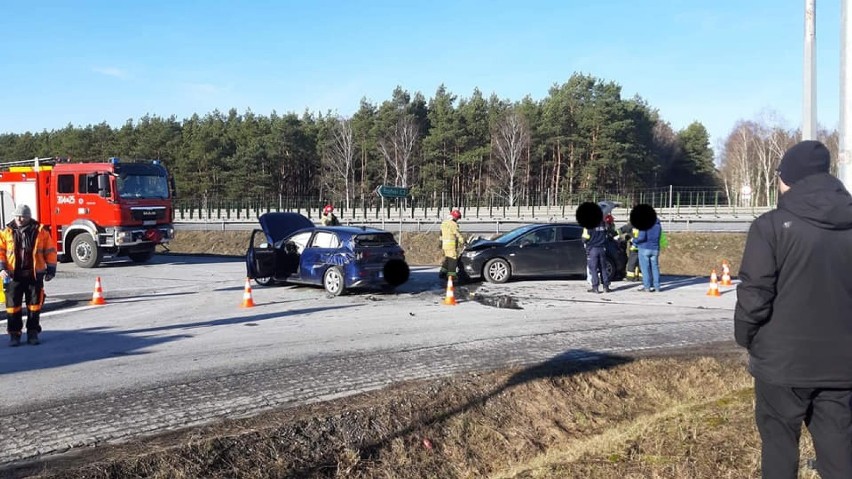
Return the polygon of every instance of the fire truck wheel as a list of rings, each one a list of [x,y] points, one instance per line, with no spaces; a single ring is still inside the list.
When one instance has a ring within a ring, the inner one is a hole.
[[[102,252],[93,239],[89,234],[83,233],[75,237],[71,246],[71,256],[76,265],[82,268],[93,268],[98,266],[102,259]]]

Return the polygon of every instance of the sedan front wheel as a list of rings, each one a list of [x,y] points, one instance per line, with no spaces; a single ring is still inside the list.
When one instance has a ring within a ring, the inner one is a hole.
[[[505,283],[511,278],[511,267],[507,261],[501,258],[496,258],[488,261],[485,265],[483,275],[487,281],[494,283]]]

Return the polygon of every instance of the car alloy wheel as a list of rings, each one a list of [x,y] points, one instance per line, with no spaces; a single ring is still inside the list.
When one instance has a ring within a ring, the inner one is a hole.
[[[505,283],[510,277],[511,273],[509,264],[503,259],[497,258],[489,261],[485,266],[485,274],[487,281],[495,283]]]
[[[325,272],[323,279],[323,285],[328,293],[334,296],[339,296],[344,291],[344,279],[341,271],[337,266],[331,267]]]

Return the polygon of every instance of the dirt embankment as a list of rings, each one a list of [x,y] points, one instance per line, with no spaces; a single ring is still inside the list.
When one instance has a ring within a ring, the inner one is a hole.
[[[660,266],[662,274],[698,276],[709,276],[714,267],[720,275],[722,261],[728,261],[732,275],[736,277],[742,257],[746,235],[735,233],[671,233],[668,248],[661,253]],[[201,253],[231,255],[244,255],[248,244],[250,232],[246,231],[180,231],[168,248],[175,253]],[[403,233],[401,244],[406,251],[406,256],[411,265],[439,265],[443,256],[438,246],[439,235],[435,233]]]
[[[17,472],[53,478],[123,478],[136,477],[175,478],[363,478],[418,477],[464,478],[477,477],[523,478],[679,478],[758,477],[759,439],[753,424],[753,390],[740,353],[708,357],[679,357],[634,359],[602,355],[596,361],[546,363],[533,367],[403,384],[347,398],[227,422],[95,450]],[[805,433],[803,457],[814,457],[810,440]],[[804,470],[802,477],[817,477]]]

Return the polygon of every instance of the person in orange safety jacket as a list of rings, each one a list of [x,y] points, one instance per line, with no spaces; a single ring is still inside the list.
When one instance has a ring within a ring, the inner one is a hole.
[[[27,205],[19,204],[14,212],[14,218],[0,233],[0,276],[3,282],[6,301],[7,331],[10,336],[10,346],[20,345],[23,326],[22,309],[23,301],[26,297],[28,314],[26,323],[27,343],[33,345],[39,344],[38,336],[41,331],[39,320],[44,300],[44,282],[52,279],[56,275],[57,255],[55,246],[46,227],[32,219],[31,209]]]

